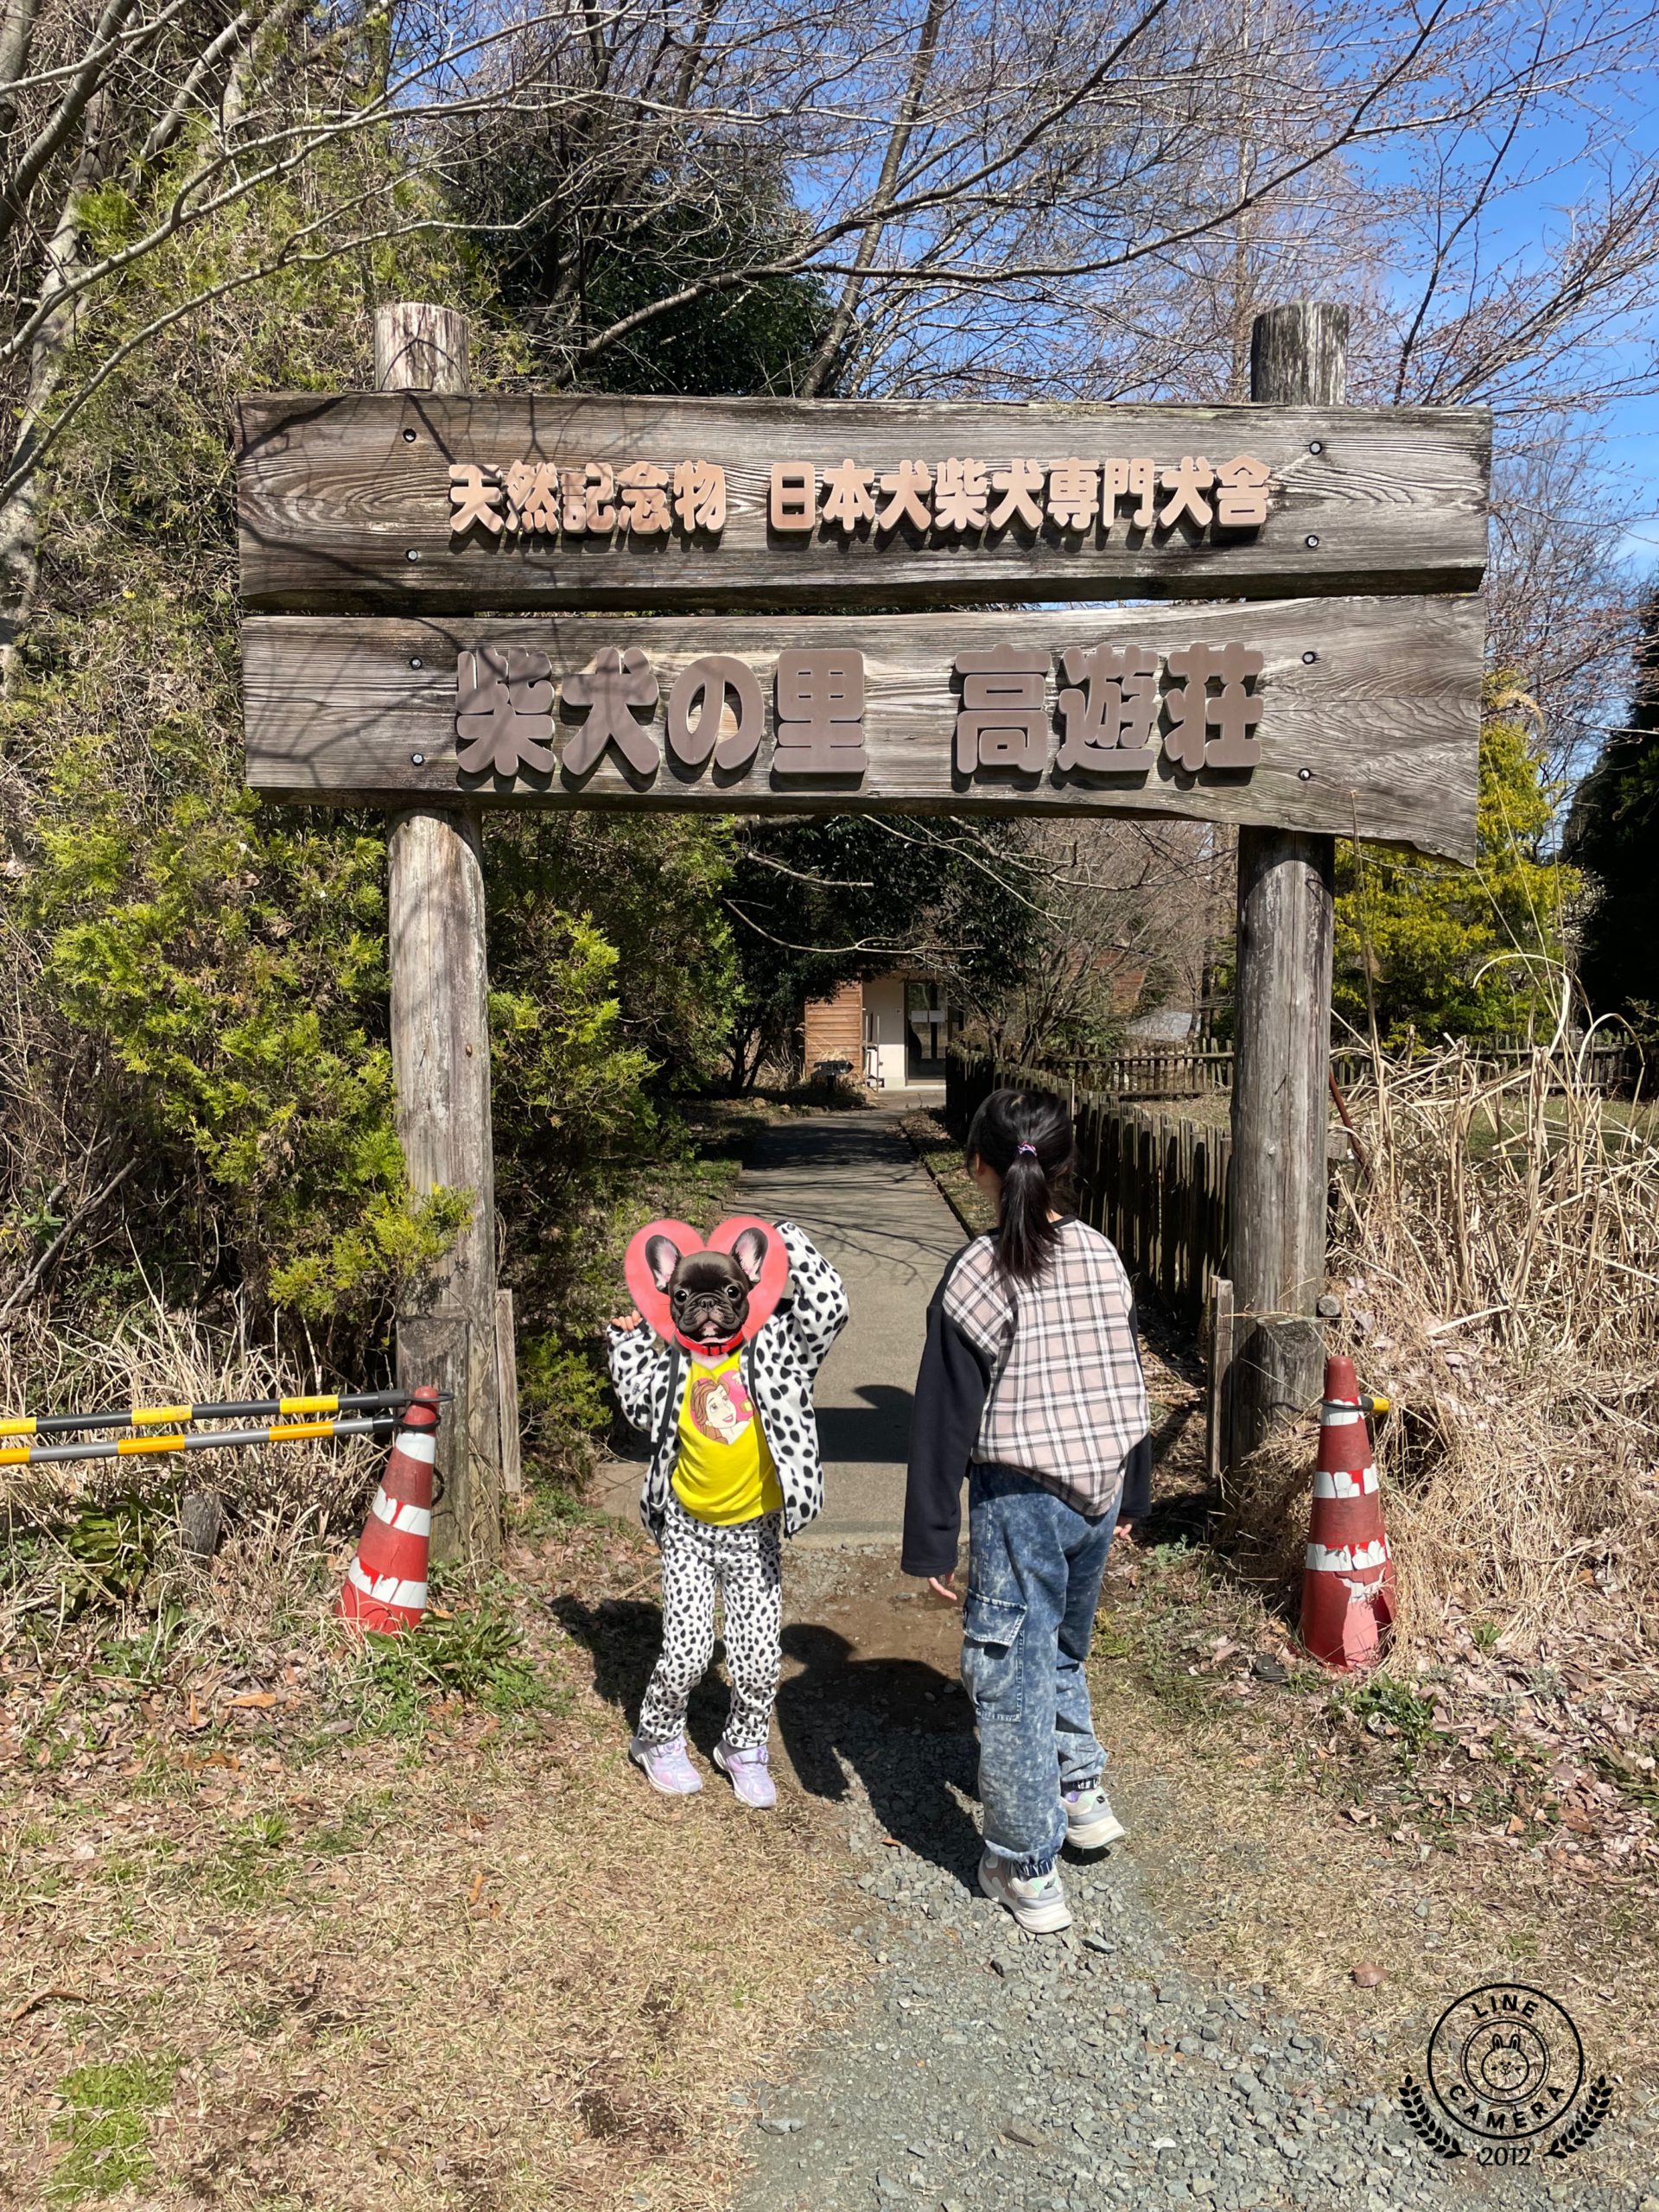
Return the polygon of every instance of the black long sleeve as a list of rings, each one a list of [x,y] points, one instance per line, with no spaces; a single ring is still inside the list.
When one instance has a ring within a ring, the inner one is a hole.
[[[1152,1488],[1152,1442],[1149,1431],[1128,1452],[1123,1463],[1123,1482],[1118,1516],[1120,1521],[1132,1522],[1142,1519],[1150,1509]]]
[[[961,1534],[961,1492],[990,1387],[990,1367],[943,1309],[947,1271],[929,1304],[926,1339],[914,1394],[901,1554],[901,1571],[914,1576],[948,1576],[956,1568]]]
[[[1124,1462],[1122,1488],[1119,1508],[1119,1519],[1133,1522],[1142,1519],[1150,1510],[1152,1499],[1153,1457],[1151,1436],[1149,1433],[1128,1451]],[[1137,1303],[1131,1301],[1128,1323],[1139,1351],[1141,1337]]]

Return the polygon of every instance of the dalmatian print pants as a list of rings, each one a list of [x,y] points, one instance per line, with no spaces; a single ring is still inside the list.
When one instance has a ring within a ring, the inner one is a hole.
[[[698,1521],[671,1495],[661,1538],[664,1643],[641,1705],[637,1738],[648,1746],[669,1743],[683,1732],[690,1695],[712,1663],[716,1592],[723,1600],[725,1653],[733,1699],[724,1738],[733,1749],[752,1749],[766,1742],[781,1663],[781,1516],[775,1512],[747,1522],[720,1527]]]

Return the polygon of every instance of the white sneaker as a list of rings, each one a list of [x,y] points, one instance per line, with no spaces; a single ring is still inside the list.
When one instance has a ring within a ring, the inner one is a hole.
[[[1072,1916],[1065,1902],[1060,1878],[1051,1862],[1043,1872],[1023,1874],[1014,1872],[1014,1863],[988,1852],[982,1856],[979,1870],[979,1881],[982,1892],[1009,1910],[1020,1926],[1034,1934],[1057,1932],[1071,1926]]]
[[[1106,1792],[1096,1783],[1061,1792],[1067,1821],[1067,1840],[1073,1847],[1086,1851],[1101,1849],[1124,1838],[1126,1831],[1114,1812]]]

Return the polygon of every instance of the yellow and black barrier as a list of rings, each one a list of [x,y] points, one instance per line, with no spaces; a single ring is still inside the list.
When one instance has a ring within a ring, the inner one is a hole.
[[[370,1393],[318,1395],[256,1401],[109,1409],[89,1413],[0,1418],[0,1439],[71,1434],[89,1429],[176,1427],[205,1421],[284,1420],[298,1416],[342,1415],[372,1413],[390,1418],[410,1403],[410,1393],[400,1389]],[[236,1441],[288,1440],[288,1433],[276,1439],[250,1431]],[[134,1440],[129,1447],[133,1452],[150,1448],[147,1443]],[[162,1448],[183,1448],[174,1444]]]
[[[391,1427],[397,1419],[397,1410],[391,1409],[361,1416],[194,1433],[172,1431],[77,1443],[0,1446],[0,1468],[179,1453],[368,1435]]]

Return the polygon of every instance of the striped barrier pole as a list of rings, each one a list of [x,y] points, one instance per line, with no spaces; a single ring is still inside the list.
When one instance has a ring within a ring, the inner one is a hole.
[[[374,1433],[390,1427],[397,1416],[390,1412],[364,1417],[268,1425],[236,1430],[148,1433],[127,1438],[56,1445],[0,1446],[0,1468],[60,1464],[172,1454],[186,1454],[213,1450],[342,1438]]]
[[[409,1404],[410,1394],[403,1389],[346,1395],[326,1394],[256,1401],[107,1409],[91,1413],[0,1418],[0,1438],[67,1435],[88,1429],[118,1427],[151,1428],[179,1426],[210,1420],[232,1421],[279,1420],[295,1417],[376,1413],[390,1418]]]

